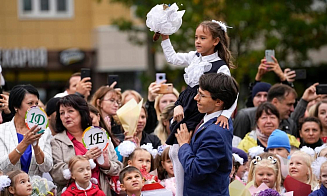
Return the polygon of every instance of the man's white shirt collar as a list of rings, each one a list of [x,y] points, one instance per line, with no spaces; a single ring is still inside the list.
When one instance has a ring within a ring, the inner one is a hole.
[[[214,112],[210,114],[205,114],[203,121],[204,119],[204,122],[198,127],[200,127],[206,123],[208,121],[213,118],[220,116],[222,112],[222,110],[220,110],[215,112]]]

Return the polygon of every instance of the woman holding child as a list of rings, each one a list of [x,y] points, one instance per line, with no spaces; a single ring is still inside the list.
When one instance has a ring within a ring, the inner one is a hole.
[[[107,149],[102,152],[99,148],[95,147],[88,150],[85,148],[82,142],[82,135],[84,130],[88,127],[92,125],[89,109],[86,101],[82,98],[76,95],[67,95],[59,100],[57,106],[57,115],[56,124],[58,133],[51,142],[53,159],[54,166],[50,173],[58,186],[58,193],[68,182],[64,177],[62,173],[63,170],[68,168],[68,163],[71,157],[78,155],[82,155],[88,159],[97,159],[103,152],[104,160],[104,164],[101,165],[97,163],[97,165],[92,171],[92,177],[95,177],[99,181],[99,185],[106,195],[111,195],[111,192],[106,180],[107,176],[112,176],[117,175],[122,167],[121,163],[118,160],[113,150]]]

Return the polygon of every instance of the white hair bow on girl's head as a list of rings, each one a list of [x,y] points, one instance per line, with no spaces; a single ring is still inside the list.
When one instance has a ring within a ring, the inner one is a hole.
[[[1,177],[0,175],[0,191],[3,191],[4,189],[5,188],[9,186],[10,186],[11,182],[10,178],[6,175],[2,175]]]
[[[220,21],[212,20],[212,22],[218,23],[222,29],[223,31],[227,33],[227,28],[234,28],[229,26],[228,26],[224,23]]]
[[[321,166],[325,161],[326,163],[327,159],[326,157],[319,157],[312,163],[311,167],[312,167],[313,174],[317,177],[315,178],[320,179],[320,174]]]
[[[260,146],[255,146],[257,147],[253,147],[248,150],[249,153],[248,153],[252,159],[257,156],[261,154],[262,153],[264,153],[264,148]]]
[[[129,157],[132,152],[133,154],[134,149],[135,151],[136,145],[134,142],[130,141],[124,141],[118,145],[118,148],[117,148],[121,156],[125,157]]]
[[[149,143],[141,145],[141,148],[146,150],[151,154],[154,159],[158,153],[157,149],[153,149],[152,143]]]
[[[316,156],[315,155],[315,152],[312,148],[305,146],[304,146],[299,150],[306,153],[312,157]]]
[[[240,163],[242,166],[244,161],[243,160],[243,158],[241,158],[238,154],[234,153],[232,154],[236,162]]]

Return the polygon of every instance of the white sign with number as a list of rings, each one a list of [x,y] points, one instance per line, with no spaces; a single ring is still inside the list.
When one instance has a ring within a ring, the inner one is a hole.
[[[37,106],[34,106],[27,110],[27,111],[25,115],[25,123],[29,130],[30,129],[34,126],[37,125],[39,126],[37,127],[41,127],[41,130],[36,133],[39,134],[40,134],[44,132],[48,126],[48,118],[44,110],[41,108]],[[34,142],[33,145],[35,146],[37,142]]]
[[[48,126],[48,118],[44,110],[41,108],[37,106],[34,106],[27,110],[25,117],[25,120],[26,126],[30,129],[35,125],[37,124],[39,128],[40,126],[42,129],[41,131],[46,129]]]
[[[108,147],[109,143],[109,137],[107,133],[103,128],[94,126],[90,126],[84,130],[82,138],[83,144],[88,150],[94,147],[98,147],[99,148],[103,151]],[[102,153],[101,155],[97,160],[99,164],[103,164],[104,162],[104,158]]]

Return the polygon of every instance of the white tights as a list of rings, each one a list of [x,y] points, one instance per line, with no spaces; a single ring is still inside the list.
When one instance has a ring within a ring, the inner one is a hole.
[[[169,155],[169,156],[173,163],[173,167],[175,179],[176,185],[176,196],[183,196],[184,180],[184,170],[179,160],[178,156],[178,152],[180,147],[179,144],[172,144],[174,145],[170,148]]]

